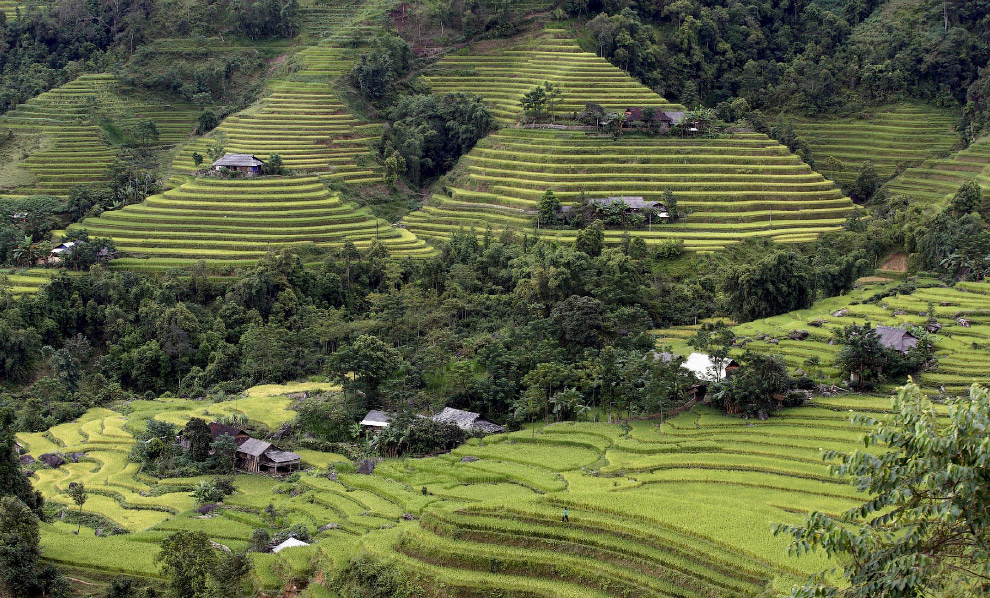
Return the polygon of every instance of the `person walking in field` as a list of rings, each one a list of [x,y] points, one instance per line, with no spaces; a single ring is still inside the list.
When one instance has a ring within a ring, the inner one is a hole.
[[[569,518],[568,509],[565,505],[563,513],[562,522],[569,522]]]

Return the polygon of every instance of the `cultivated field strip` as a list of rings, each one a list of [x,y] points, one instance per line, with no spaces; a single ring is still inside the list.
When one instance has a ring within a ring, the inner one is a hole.
[[[212,267],[226,269],[249,265],[270,251],[279,247],[312,243],[322,247],[338,247],[348,240],[365,249],[376,237],[395,255],[420,255],[431,251],[424,243],[404,230],[391,227],[365,210],[340,201],[316,176],[227,179],[202,177],[148,198],[143,203],[104,213],[74,226],[87,229],[91,235],[110,237],[127,259],[115,261],[115,266],[151,270],[190,265],[201,259],[209,261]]]
[[[629,107],[651,106],[666,110],[684,110],[683,106],[670,103],[632,78],[625,72],[592,53],[585,52],[562,30],[548,29],[535,37],[508,48],[496,47],[489,49],[468,50],[446,56],[423,78],[436,93],[461,92],[480,95],[491,108],[497,119],[504,123],[517,121],[521,115],[520,98],[535,86],[547,81],[561,86],[564,91],[556,111],[562,115],[584,110],[586,103],[596,103],[613,110],[624,110]]]
[[[303,30],[309,41],[325,47],[351,47],[366,44],[380,28],[380,24],[373,21],[382,17],[386,4],[380,0],[361,1],[357,0],[305,0],[300,3],[299,11],[302,18]]]
[[[0,12],[6,13],[8,20],[16,18],[17,10],[19,9],[23,12],[25,8],[25,2],[22,0],[0,0]],[[43,4],[35,1],[35,5]]]
[[[29,269],[0,269],[0,289],[6,288],[13,296],[25,295],[35,295],[43,285],[47,284],[58,271],[50,269],[31,268]]]
[[[928,320],[927,311],[930,304],[942,328],[935,336],[937,366],[913,377],[927,392],[937,392],[943,388],[948,392],[963,392],[974,382],[990,384],[990,356],[984,347],[990,345],[990,283],[970,283],[964,282],[952,287],[921,288],[908,295],[898,295],[882,299],[877,303],[861,303],[890,285],[872,285],[844,296],[820,301],[811,308],[737,326],[734,330],[738,336],[749,338],[748,348],[780,355],[792,371],[800,369],[813,378],[828,382],[837,382],[840,374],[833,361],[841,345],[831,343],[834,331],[851,324],[867,322],[892,326],[924,325]],[[788,333],[795,330],[807,330],[811,335],[803,341],[788,339]],[[758,340],[754,337],[764,334],[769,335],[767,340]],[[961,325],[959,318],[964,319],[969,326]],[[776,344],[769,343],[770,338],[777,338]]]
[[[974,181],[981,185],[985,191],[990,188],[990,140],[983,138],[975,142],[967,148],[946,158],[932,159],[926,161],[918,167],[910,168],[886,184],[885,188],[890,196],[903,195],[916,202],[927,203],[943,203],[965,183]]]
[[[276,80],[269,83],[270,93],[251,108],[225,119],[218,129],[226,135],[225,152],[254,154],[265,160],[272,154],[280,154],[287,168],[297,172],[316,173],[348,183],[378,182],[381,178],[370,154],[370,145],[380,137],[382,128],[380,124],[363,123],[351,115],[326,84]],[[183,147],[174,165],[175,172],[192,174],[196,171],[192,153],[206,154],[206,147],[212,143],[212,135]]]
[[[651,230],[634,230],[629,233],[654,243],[662,239],[682,239],[688,249],[711,252],[748,237],[765,236],[781,242],[811,241],[823,232],[838,228],[854,206],[837,188],[776,142],[757,134],[738,134],[720,139],[623,137],[616,141],[582,132],[504,129],[482,141],[462,159],[446,190],[448,195],[435,195],[429,205],[405,218],[406,227],[420,237],[446,239],[457,229],[474,227],[481,235],[484,229],[529,231],[535,227],[535,211],[544,192],[550,188],[565,205],[576,203],[582,193],[589,198],[613,196],[638,196],[660,202],[668,189],[678,198],[680,210],[691,213],[675,224],[654,224]],[[540,237],[573,241],[576,230],[543,229]],[[605,231],[608,241],[618,242],[623,231]]]
[[[808,141],[816,160],[816,168],[826,176],[844,185],[850,185],[857,178],[861,165],[868,160],[873,162],[879,174],[885,178],[892,176],[898,167],[917,165],[941,155],[946,155],[961,139],[955,130],[956,118],[949,111],[920,104],[905,103],[878,108],[853,118],[811,119],[794,118],[793,122],[796,133]],[[829,157],[834,158],[838,163],[831,161]],[[790,120],[787,116],[779,120]]]
[[[159,145],[171,145],[185,141],[193,131],[198,109],[190,105],[158,103],[152,100],[122,95],[119,91],[117,80],[110,74],[88,74],[33,98],[0,117],[0,127],[10,129],[19,134],[36,135],[44,138],[43,147],[21,162],[19,166],[33,173],[35,180],[32,184],[8,190],[0,190],[0,194],[8,196],[46,195],[65,196],[74,186],[100,182],[106,179],[106,170],[120,150],[105,141],[99,123],[106,117],[123,130],[128,130],[141,120],[148,119],[154,121],[160,133]]]

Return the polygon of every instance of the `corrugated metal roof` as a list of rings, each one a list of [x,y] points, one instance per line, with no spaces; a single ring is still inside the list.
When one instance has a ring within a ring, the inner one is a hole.
[[[272,444],[264,441],[253,438],[249,438],[238,447],[237,451],[246,454],[257,457],[263,454],[272,447]]]
[[[293,537],[291,537],[272,549],[273,553],[277,553],[284,549],[288,548],[305,546],[309,546],[309,544],[298,539]]]
[[[263,161],[250,154],[237,154],[229,153],[220,158],[213,163],[213,166],[240,167],[250,167],[263,165]]]
[[[391,419],[390,415],[383,411],[377,410],[370,410],[359,425],[377,427],[387,427]]]
[[[467,430],[471,428],[474,423],[480,416],[480,414],[457,409],[449,407],[445,407],[439,414],[434,415],[433,420],[439,422],[450,423],[454,424],[463,429]]]
[[[883,346],[902,352],[907,352],[918,344],[918,339],[912,335],[907,330],[899,328],[878,325],[875,330]]]
[[[265,457],[273,462],[281,464],[284,463],[297,461],[301,461],[301,456],[293,452],[270,449],[264,453]]]

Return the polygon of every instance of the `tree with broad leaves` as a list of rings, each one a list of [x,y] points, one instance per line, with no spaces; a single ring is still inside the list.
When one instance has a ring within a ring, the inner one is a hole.
[[[88,498],[88,494],[83,483],[81,482],[73,482],[69,484],[67,493],[73,501],[79,508],[79,517],[76,535],[79,535],[81,530],[82,514],[82,508]]]
[[[848,454],[829,451],[823,455],[833,474],[847,480],[870,497],[864,503],[837,516],[813,511],[802,526],[777,525],[773,534],[792,537],[790,552],[798,556],[819,551],[842,562],[841,570],[832,570],[845,581],[837,586],[824,572],[792,591],[793,598],[902,598],[954,594],[984,595],[990,573],[990,445],[986,436],[990,425],[990,391],[973,384],[967,397],[954,399],[947,404],[947,416],[941,416],[913,381],[900,389],[891,402],[893,415],[880,420],[862,415],[853,416],[853,422],[872,428],[863,438],[867,449]]]

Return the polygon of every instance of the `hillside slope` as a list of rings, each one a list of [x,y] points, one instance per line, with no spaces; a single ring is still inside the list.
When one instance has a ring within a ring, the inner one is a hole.
[[[485,228],[534,232],[537,205],[546,190],[553,190],[563,204],[574,204],[583,192],[588,198],[615,196],[639,196],[652,201],[662,201],[665,191],[673,191],[681,210],[691,212],[677,223],[659,224],[628,231],[652,244],[663,239],[681,239],[690,250],[715,250],[749,237],[767,236],[781,242],[812,241],[819,233],[839,227],[854,205],[833,185],[780,145],[760,134],[739,134],[717,139],[625,136],[617,140],[583,132],[504,129],[482,141],[462,159],[445,188],[446,194],[436,194],[429,205],[405,218],[407,229],[425,238],[446,238],[458,228],[474,228],[480,235]],[[573,241],[576,229],[545,228],[539,232],[541,237]],[[617,243],[624,230],[607,230],[606,240]]]
[[[33,455],[52,451],[86,453],[78,462],[36,472],[35,483],[52,505],[71,505],[65,490],[72,481],[84,481],[91,495],[82,510],[101,515],[130,534],[95,538],[91,527],[77,537],[74,526],[58,521],[43,527],[44,554],[55,562],[100,571],[157,578],[157,544],[170,532],[195,529],[236,550],[243,549],[254,530],[273,525],[263,513],[269,504],[313,535],[312,546],[270,554],[253,554],[256,586],[266,590],[280,589],[292,576],[308,578],[318,569],[329,574],[363,551],[418,577],[421,584],[456,592],[521,592],[530,596],[602,598],[615,595],[699,597],[759,595],[770,587],[782,591],[828,563],[820,558],[792,559],[786,554],[786,539],[771,537],[771,524],[798,520],[808,509],[845,510],[861,500],[850,485],[829,477],[820,451],[854,449],[861,434],[849,424],[847,408],[879,414],[887,408],[887,399],[857,396],[820,400],[812,406],[788,410],[768,422],[744,421],[698,407],[658,427],[653,421],[633,421],[628,429],[605,423],[564,423],[473,441],[442,457],[384,460],[370,476],[341,472],[329,478],[323,472],[346,459],[335,454],[301,450],[305,463],[318,468],[286,483],[253,474],[236,476],[237,492],[206,518],[195,512],[189,490],[204,478],[154,480],[142,475],[125,457],[148,416],[182,425],[191,417],[238,413],[273,428],[292,417],[289,398],[263,396],[280,392],[277,388],[242,399],[212,404],[180,399],[132,402],[127,414],[93,408],[78,420],[35,434],[20,434],[19,439]],[[570,523],[561,524],[560,515],[564,506],[570,509]]]

